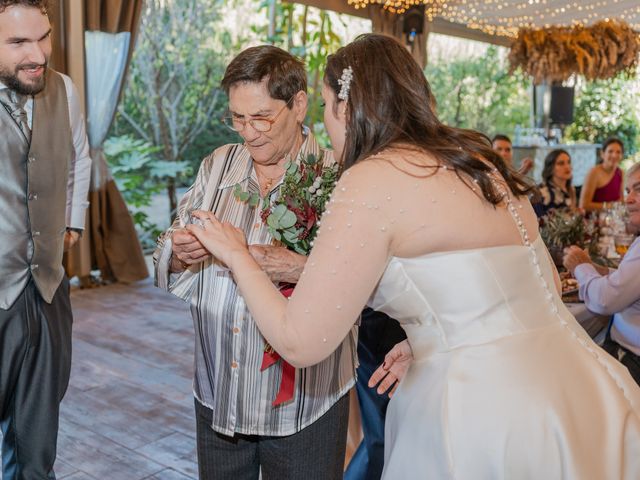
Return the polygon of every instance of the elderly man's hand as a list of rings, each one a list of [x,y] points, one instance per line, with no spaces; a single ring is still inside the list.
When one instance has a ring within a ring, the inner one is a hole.
[[[178,229],[173,232],[172,237],[172,264],[170,270],[175,272],[185,270],[188,266],[202,262],[212,255],[207,251],[199,240],[186,229]]]
[[[249,250],[254,259],[260,266],[263,271],[269,276],[272,281],[292,283],[297,283],[304,267],[307,257],[296,253],[289,250],[284,247],[279,247],[268,245],[250,245]]]
[[[573,275],[576,267],[581,264],[586,263],[592,264],[591,259],[588,253],[584,250],[574,245],[572,245],[564,250],[563,263],[564,267]]]

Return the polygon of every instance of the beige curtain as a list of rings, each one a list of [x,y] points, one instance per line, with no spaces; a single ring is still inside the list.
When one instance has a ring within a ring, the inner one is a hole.
[[[93,167],[92,182],[89,195],[90,206],[88,210],[83,238],[65,256],[64,263],[68,275],[87,279],[92,269],[99,269],[104,280],[127,283],[146,278],[148,272],[132,219],[113,179],[99,173],[107,169],[99,146],[97,150],[92,148]],[[143,0],[59,0],[52,5],[51,17],[54,24],[54,48],[52,54],[52,67],[70,75],[84,96],[86,87],[84,32],[95,30],[111,33],[130,32],[130,39],[127,66],[134,47],[142,8]]]
[[[369,18],[371,19],[373,32],[391,36],[399,40],[402,44],[407,46],[417,63],[424,69],[427,62],[427,41],[430,25],[425,16],[423,33],[416,36],[412,46],[407,45],[405,34],[403,32],[403,16],[387,11],[377,4],[370,4],[368,8]]]
[[[132,43],[134,43],[134,38],[137,33],[143,4],[143,0],[85,0],[85,20],[86,30],[97,30],[110,33],[132,32]]]
[[[83,5],[81,1],[71,0],[56,0],[50,2],[50,17],[53,29],[53,49],[51,59],[51,64],[54,69],[70,76],[73,80],[83,100],[84,99],[85,89],[84,66],[84,51]]]

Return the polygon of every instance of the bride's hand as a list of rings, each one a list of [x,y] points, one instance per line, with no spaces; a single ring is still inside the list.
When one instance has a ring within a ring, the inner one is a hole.
[[[250,255],[248,250],[246,238],[243,231],[228,223],[223,223],[218,220],[212,212],[199,210],[192,212],[192,216],[197,218],[201,221],[201,225],[191,224],[185,226],[202,244],[211,254],[231,268],[231,264],[234,254],[239,253]]]
[[[412,351],[407,339],[393,347],[385,357],[385,361],[372,375],[368,383],[369,388],[373,388],[378,384],[377,393],[382,394],[392,387],[388,394],[391,399],[400,382],[406,373],[413,359]]]

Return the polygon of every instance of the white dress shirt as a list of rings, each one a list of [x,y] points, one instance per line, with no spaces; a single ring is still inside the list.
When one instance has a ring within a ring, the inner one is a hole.
[[[85,221],[85,211],[88,205],[88,192],[91,175],[91,159],[89,153],[89,144],[86,132],[85,121],[77,90],[71,79],[64,74],[60,74],[64,81],[68,101],[70,125],[73,141],[75,156],[71,159],[67,191],[66,218],[66,226],[72,228],[83,229]],[[25,106],[28,119],[29,127],[32,129],[33,97],[29,97]],[[7,88],[1,81],[0,90]]]
[[[618,268],[605,276],[599,274],[591,264],[584,263],[577,266],[574,274],[579,283],[579,295],[589,310],[602,315],[613,315],[613,324],[611,330],[611,336],[614,341],[637,355],[640,355],[640,238],[636,238],[623,258]]]

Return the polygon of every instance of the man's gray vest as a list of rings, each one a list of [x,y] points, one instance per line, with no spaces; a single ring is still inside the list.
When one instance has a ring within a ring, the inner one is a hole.
[[[31,277],[44,300],[50,303],[63,277],[62,257],[64,236],[66,227],[66,205],[69,170],[74,153],[66,91],[63,78],[49,69],[45,89],[34,98],[33,111],[32,136],[30,144],[5,108],[0,104],[0,241],[0,308],[7,309],[14,303]]]

